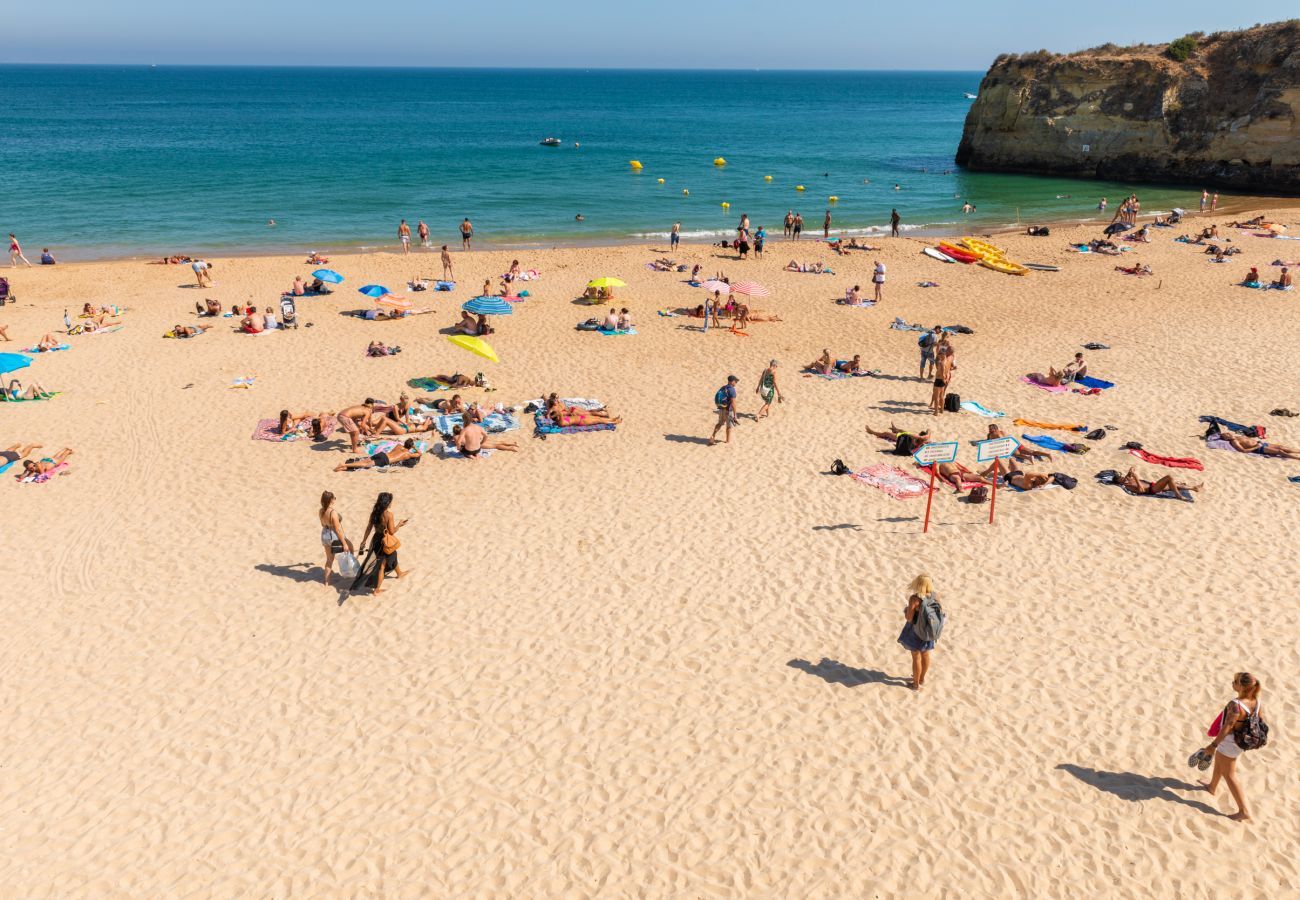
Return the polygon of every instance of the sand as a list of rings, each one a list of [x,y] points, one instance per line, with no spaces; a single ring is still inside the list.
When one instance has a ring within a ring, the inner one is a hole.
[[[1287,895],[1300,885],[1298,756],[1284,724],[1294,717],[1300,609],[1294,590],[1300,464],[1205,450],[1200,413],[1267,425],[1274,440],[1300,446],[1300,421],[1268,416],[1273,407],[1300,409],[1298,294],[1232,287],[1249,266],[1300,255],[1299,243],[1235,236],[1245,253],[1219,266],[1163,229],[1129,256],[1153,266],[1155,278],[1121,276],[1112,258],[1065,253],[1072,231],[999,238],[1014,258],[1062,266],[1021,279],[921,257],[919,240],[882,240],[883,251],[839,258],[817,243],[770,241],[766,260],[738,263],[705,246],[683,246],[676,258],[767,284],[774,294],[754,304],[785,316],[739,337],[654,311],[703,301],[679,276],[645,270],[656,246],[544,250],[518,255],[544,276],[491,340],[503,362],[478,361],[436,333],[514,253],[456,253],[457,292],[415,295],[439,312],[400,323],[366,323],[337,314],[366,304],[354,287],[437,272],[435,255],[334,256],[348,281],[333,297],[299,301],[305,329],[258,338],[231,334],[229,320],[190,342],[161,339],[204,296],[269,305],[305,266],[301,257],[214,259],[215,288],[196,290],[189,268],[120,261],[9,271],[21,301],[0,311],[18,348],[59,326],[63,310],[89,300],[131,306],[119,333],[77,338],[23,373],[65,393],[52,401],[0,407],[0,447],[21,440],[76,448],[69,474],[39,486],[0,482],[0,527],[5,535],[2,720],[8,737],[0,812],[0,882],[9,896],[588,896],[761,897]],[[603,399],[627,420],[616,432],[552,437],[477,462],[428,460],[409,472],[333,474],[339,447],[250,441],[255,422],[284,408],[333,410],[369,395],[393,399],[411,376],[483,370],[497,390],[464,395],[509,404],[546,392]],[[971,462],[987,421],[971,415],[922,416],[931,388],[916,379],[916,335],[886,327],[893,320],[962,323],[953,391],[1015,416],[1118,427],[1088,453],[1038,467],[1077,475],[1078,489],[998,496],[997,519],[941,491],[929,535],[920,534],[924,500],[896,500],[827,469],[897,461],[863,426],[933,427]],[[378,491],[394,492],[408,576],[377,598],[323,588],[316,508],[321,490],[334,491],[353,541]],[[1185,766],[1242,668],[1259,675],[1275,740],[1239,764],[1256,821],[1236,825],[1226,787],[1214,798],[1191,790],[1199,774]],[[924,693],[907,690],[908,656],[896,643],[907,581],[923,570],[934,576],[951,617]],[[1137,462],[1118,448],[1125,441],[1205,462],[1204,473],[1138,467],[1207,484],[1194,504],[1131,497],[1093,482],[1094,472]],[[760,424],[743,418],[730,445],[707,448],[714,392],[730,372],[741,377],[741,412],[753,413],[758,373],[775,356],[787,402]],[[589,311],[571,302],[593,275],[621,276],[640,334],[612,338],[573,330]],[[1102,396],[1050,395],[1017,382],[1022,373],[1062,364],[1088,340],[1112,345],[1088,356],[1093,374],[1119,383]],[[885,377],[831,382],[797,375],[823,349],[862,357]],[[889,265],[886,302],[873,310],[836,306],[846,287],[868,284],[875,257]],[[835,276],[781,272],[791,257],[830,263]],[[363,357],[374,337],[404,347],[393,359]]]

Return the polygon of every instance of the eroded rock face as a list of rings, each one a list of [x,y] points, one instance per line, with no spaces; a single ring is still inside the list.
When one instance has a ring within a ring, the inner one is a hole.
[[[1054,174],[1122,180],[1173,182],[1300,195],[1300,20],[1204,38],[1194,55],[1183,64],[1170,59],[1161,47],[1099,49],[1068,55],[1002,56],[988,70],[966,120],[956,162],[973,170]]]

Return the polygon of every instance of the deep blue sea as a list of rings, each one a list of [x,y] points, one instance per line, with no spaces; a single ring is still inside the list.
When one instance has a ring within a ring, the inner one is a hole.
[[[688,238],[727,233],[743,213],[774,231],[788,210],[800,211],[813,231],[830,208],[837,231],[878,230],[897,206],[906,226],[960,229],[963,219],[983,226],[1094,216],[1097,198],[1138,190],[1147,211],[1197,203],[1198,190],[962,172],[951,163],[980,73],[395,69],[0,66],[0,231],[16,231],[29,252],[47,245],[64,258],[391,245],[399,219],[427,221],[437,242],[455,242],[459,220],[470,216],[480,242],[502,244],[608,242],[662,235],[677,220]],[[968,217],[959,208],[968,198],[978,209]],[[559,148],[538,145],[547,136],[563,140]]]

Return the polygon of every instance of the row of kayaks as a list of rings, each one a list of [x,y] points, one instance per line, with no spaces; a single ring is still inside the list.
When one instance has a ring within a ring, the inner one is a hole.
[[[936,248],[926,248],[924,252],[928,255],[945,261],[978,264],[993,271],[1022,276],[1028,274],[1031,268],[1008,260],[1004,251],[992,244],[975,238],[964,238],[956,243],[941,240]]]

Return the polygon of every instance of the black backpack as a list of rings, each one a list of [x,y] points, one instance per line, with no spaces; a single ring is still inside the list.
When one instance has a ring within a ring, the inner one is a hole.
[[[913,436],[907,433],[898,435],[893,451],[893,454],[897,456],[911,456],[913,452]]]
[[[1052,479],[1054,483],[1068,490],[1072,490],[1077,486],[1078,482],[1076,478],[1063,473],[1052,473]]]
[[[1259,704],[1257,700],[1255,709],[1236,723],[1233,732],[1234,742],[1244,750],[1260,749],[1267,744],[1269,727],[1259,714]]]
[[[849,474],[851,471],[842,460],[838,458],[834,460],[830,469],[831,473],[835,475],[842,475]]]
[[[961,399],[959,394],[950,393],[945,396],[944,409],[947,412],[959,412],[961,407]]]

